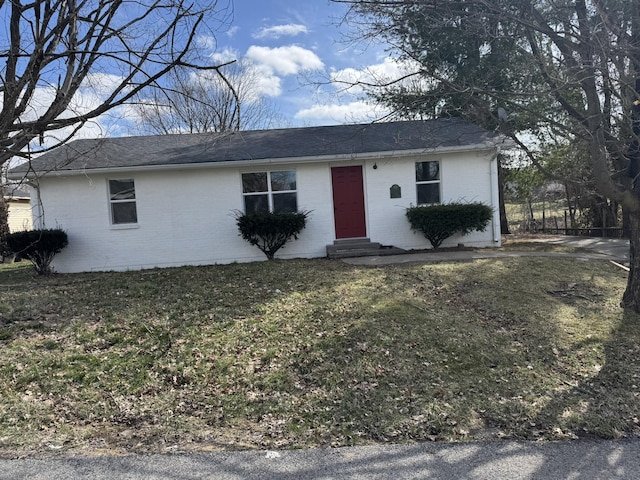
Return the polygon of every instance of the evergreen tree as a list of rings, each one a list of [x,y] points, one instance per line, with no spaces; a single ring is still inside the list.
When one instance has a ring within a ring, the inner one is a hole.
[[[586,154],[592,181],[601,196],[620,204],[629,218],[631,247],[628,283],[621,304],[640,313],[640,118],[640,1],[598,0],[453,0],[333,0],[350,6],[345,18],[358,26],[361,38],[382,37],[390,44],[392,55],[414,70],[402,80],[369,87],[369,93],[407,115],[462,115],[487,127],[494,125],[524,150],[532,162],[539,164],[540,157],[551,145],[580,146]]]

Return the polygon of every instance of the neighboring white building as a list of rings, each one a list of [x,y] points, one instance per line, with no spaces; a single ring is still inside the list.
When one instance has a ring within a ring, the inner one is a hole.
[[[312,211],[305,230],[276,254],[278,258],[323,257],[335,240],[367,237],[372,241],[405,249],[431,248],[429,243],[422,235],[411,230],[405,215],[406,208],[420,203],[481,202],[494,207],[494,217],[486,231],[449,239],[442,247],[459,244],[479,247],[500,246],[500,225],[498,212],[497,139],[492,133],[458,120],[431,120],[209,134],[133,137],[74,141],[32,161],[30,172],[37,172],[31,182],[39,187],[33,191],[44,211],[34,212],[37,227],[61,227],[68,232],[69,244],[54,260],[54,268],[60,272],[136,269],[265,260],[263,253],[240,238],[233,212],[261,209]],[[26,165],[11,170],[14,179],[27,172]]]
[[[8,226],[11,233],[20,231],[31,230],[33,222],[32,219],[32,211],[30,199],[30,192],[25,188],[15,188],[11,185],[6,186],[6,192],[4,199],[8,207]]]

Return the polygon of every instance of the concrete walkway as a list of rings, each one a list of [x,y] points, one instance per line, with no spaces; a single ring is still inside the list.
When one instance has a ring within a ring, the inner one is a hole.
[[[351,264],[375,266],[380,265],[410,263],[460,261],[466,261],[478,259],[530,256],[555,256],[565,258],[569,257],[583,259],[608,259],[623,263],[627,263],[629,259],[629,241],[625,239],[609,239],[552,235],[526,237],[527,242],[569,246],[586,250],[580,253],[571,253],[518,250],[515,246],[507,250],[487,248],[471,250],[451,251],[430,251],[418,253],[410,253],[398,255],[378,256],[346,258],[341,260]]]
[[[629,258],[629,239],[614,239],[590,237],[569,236],[555,235],[540,235],[528,238],[525,240],[536,243],[542,243],[568,246],[585,249],[597,253],[628,260]]]

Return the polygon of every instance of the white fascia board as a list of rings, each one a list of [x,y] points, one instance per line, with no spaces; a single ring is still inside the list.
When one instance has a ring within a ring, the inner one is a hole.
[[[132,172],[142,172],[212,168],[243,168],[268,165],[275,165],[311,163],[325,163],[340,162],[386,158],[448,153],[459,153],[473,151],[495,151],[498,147],[495,142],[485,142],[478,144],[460,146],[428,148],[406,150],[371,152],[352,154],[322,155],[318,156],[270,158],[264,159],[175,164],[148,165],[125,167],[112,167],[70,170],[53,170],[44,174],[33,172],[27,173],[27,178],[41,177],[45,175],[50,176],[65,176],[86,175],[91,173],[104,174],[118,174]],[[24,174],[16,178],[25,178]]]
[[[20,196],[6,195],[2,198],[6,201],[30,201],[30,197],[26,196]]]

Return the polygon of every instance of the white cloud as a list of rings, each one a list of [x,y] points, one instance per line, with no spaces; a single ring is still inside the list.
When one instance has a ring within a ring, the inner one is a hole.
[[[380,106],[360,100],[349,102],[350,103],[339,104],[315,105],[311,107],[302,109],[295,114],[295,119],[314,124],[358,123],[364,123],[378,119],[384,116],[388,111]]]
[[[201,35],[196,38],[196,45],[200,48],[211,50],[215,49],[217,42],[215,37],[211,35]]]
[[[123,81],[123,77],[116,75],[100,73],[94,73],[87,75],[71,100],[66,110],[57,118],[68,118],[79,115],[84,115],[88,113],[101,105],[107,97],[113,93],[114,89],[120,85]],[[23,121],[33,121],[45,114],[55,100],[57,89],[53,86],[43,86],[36,88],[30,100],[29,105],[22,118]]]
[[[246,57],[254,63],[269,69],[275,74],[284,75],[295,75],[302,71],[319,70],[325,66],[318,56],[312,51],[295,45],[287,46],[273,48],[258,46],[250,46],[247,52]]]
[[[232,26],[227,30],[226,34],[229,38],[233,38],[235,35],[240,29],[238,26]]]
[[[215,52],[209,55],[209,57],[214,63],[219,64],[227,63],[231,61],[239,59],[240,57],[239,53],[235,50],[230,48],[226,48],[219,52]]]
[[[122,84],[124,77],[117,75],[105,73],[90,73],[85,78],[79,89],[79,94],[84,97],[88,97],[97,102],[90,107],[92,108],[102,103],[102,100],[112,94],[115,88]]]
[[[276,97],[282,93],[282,79],[276,75],[272,67],[268,65],[264,65],[253,59],[248,57],[242,57],[237,51],[230,48],[227,48],[219,52],[214,53],[210,55],[211,60],[217,64],[223,64],[236,60],[236,64],[223,71],[228,78],[234,83],[237,83],[233,76],[238,75],[244,77],[245,83],[248,78],[252,84],[251,95],[255,97],[254,100],[257,101],[259,97],[266,96]],[[218,75],[210,71],[207,75],[212,75],[216,76]]]
[[[73,97],[68,107],[58,118],[64,119],[86,114],[100,106],[104,101],[123,80],[122,76],[102,73],[94,73],[87,76]],[[109,136],[119,136],[131,134],[130,127],[133,114],[131,110],[126,104],[112,109],[105,113],[88,121],[75,133],[73,138],[93,138]],[[56,95],[56,89],[51,86],[43,86],[35,89],[27,110],[22,117],[22,121],[33,121],[40,117],[48,110]],[[41,144],[39,139],[32,143],[32,151],[36,152],[56,145],[61,141],[66,140],[68,136],[74,132],[74,127],[70,126],[54,130],[50,130],[44,133]]]
[[[71,126],[45,132],[42,138],[42,143],[41,145],[39,139],[32,142],[32,152],[39,152],[40,150],[50,148],[58,145],[61,141],[66,141],[69,135],[73,134],[72,140],[87,138],[91,139],[96,138],[126,136],[135,133],[132,129],[133,125],[131,121],[134,115],[133,113],[127,113],[129,109],[125,106],[112,109],[108,112],[88,121],[78,130],[74,132],[74,127]],[[70,110],[61,116],[63,117],[71,115]]]
[[[362,93],[366,86],[387,83],[401,79],[414,72],[418,71],[419,65],[407,62],[400,62],[387,56],[381,63],[371,65],[361,69],[348,68],[340,70],[336,70],[331,73],[331,79],[335,84],[335,88],[340,91],[356,95]],[[413,77],[408,77],[405,82],[411,82]]]
[[[256,92],[260,95],[275,97],[280,96],[282,92],[282,79],[276,75],[274,73],[270,68],[265,68],[265,66],[256,65],[254,68],[256,73],[255,79],[255,86]]]
[[[262,28],[252,36],[257,39],[272,38],[277,39],[283,36],[295,36],[302,33],[307,33],[308,31],[306,26],[299,24],[288,24],[284,25],[280,25],[271,27]]]
[[[244,60],[249,63],[255,72],[256,92],[266,96],[276,97],[282,94],[283,76],[296,75],[304,71],[319,70],[323,68],[324,64],[314,52],[295,45],[274,48],[255,46],[249,47]]]
[[[388,108],[363,100],[368,86],[390,82],[403,78],[409,74],[416,71],[416,65],[404,62],[400,62],[388,57],[379,62],[359,69],[355,68],[333,69],[330,74],[331,87],[320,92],[322,100],[313,105],[300,108],[294,118],[300,121],[313,124],[330,124],[350,122],[367,122],[382,118],[391,112]],[[418,80],[411,77],[406,80],[401,80],[401,84],[409,85]]]

